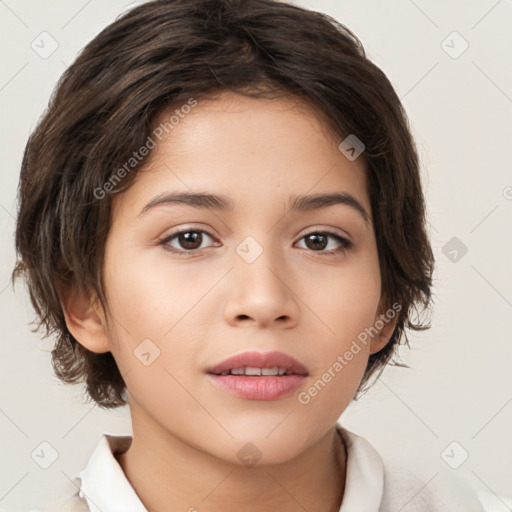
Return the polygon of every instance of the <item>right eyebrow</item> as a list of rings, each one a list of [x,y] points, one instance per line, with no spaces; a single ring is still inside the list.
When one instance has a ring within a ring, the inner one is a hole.
[[[208,193],[198,193],[182,192],[176,193],[170,192],[168,193],[164,193],[154,197],[142,210],[138,215],[139,217],[150,209],[163,205],[184,204],[200,209],[210,209],[228,211],[232,211],[234,208],[234,202],[229,198],[223,195]]]

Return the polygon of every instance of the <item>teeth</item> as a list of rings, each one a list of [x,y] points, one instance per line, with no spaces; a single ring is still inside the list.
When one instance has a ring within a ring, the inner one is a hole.
[[[219,374],[224,376],[229,374],[236,375],[259,376],[275,376],[279,375],[280,376],[291,373],[284,369],[275,367],[273,368],[265,368],[248,367],[244,368],[240,368],[232,369],[229,371],[222,372]]]

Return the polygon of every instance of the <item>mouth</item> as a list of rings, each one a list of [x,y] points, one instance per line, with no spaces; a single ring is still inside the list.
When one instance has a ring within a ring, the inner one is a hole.
[[[224,376],[229,375],[262,376],[275,376],[294,375],[299,374],[292,371],[282,368],[277,367],[271,368],[247,367],[243,367],[239,368],[234,368],[218,373],[212,372],[208,372],[216,375],[220,375]]]
[[[210,368],[206,371],[212,383],[217,387],[231,394],[242,398],[254,400],[276,400],[289,395],[303,384],[309,373],[305,366],[294,358],[281,352],[274,352],[262,353],[253,351],[239,354],[229,358],[222,362]]]

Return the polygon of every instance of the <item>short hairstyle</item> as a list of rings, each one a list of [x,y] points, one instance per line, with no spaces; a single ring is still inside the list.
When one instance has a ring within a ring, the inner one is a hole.
[[[368,389],[371,375],[378,377],[386,364],[408,366],[394,359],[400,344],[409,344],[405,328],[419,330],[430,329],[430,324],[412,322],[413,309],[426,311],[432,300],[431,291],[434,260],[425,225],[425,202],[421,185],[418,155],[404,108],[386,75],[369,60],[359,39],[346,27],[326,14],[311,11],[277,0],[153,0],[126,11],[88,43],[60,78],[47,107],[28,139],[21,164],[15,244],[18,258],[10,279],[25,276],[30,298],[38,318],[36,331],[45,326],[44,338],[56,334],[51,363],[57,377],[67,383],[85,382],[87,395],[102,408],[112,408],[128,404],[125,384],[111,352],[95,354],[78,343],[67,328],[58,290],[63,286],[94,294],[108,311],[102,272],[106,240],[111,226],[112,198],[128,188],[149,157],[122,174],[119,170],[149,138],[161,113],[228,90],[251,97],[291,96],[311,105],[340,143],[349,135],[355,135],[365,145],[363,155],[367,176],[386,310],[395,301],[401,305],[396,327],[386,347],[371,355],[355,398]],[[105,184],[121,174],[123,178],[106,190]]]

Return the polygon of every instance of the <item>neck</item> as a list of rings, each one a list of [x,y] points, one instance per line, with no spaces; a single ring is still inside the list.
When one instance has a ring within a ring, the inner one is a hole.
[[[265,512],[272,509],[288,512],[303,510],[310,512],[338,512],[343,498],[346,468],[346,450],[334,427],[314,444],[294,458],[283,463],[249,467],[236,465],[191,446],[167,431],[161,433],[158,428],[152,428],[148,435],[148,425],[133,421],[133,438],[131,446],[126,452],[117,455],[117,459],[127,478],[147,510],[151,512],[165,512],[169,510],[198,511],[204,512],[218,510],[226,512],[244,510],[248,512]]]

